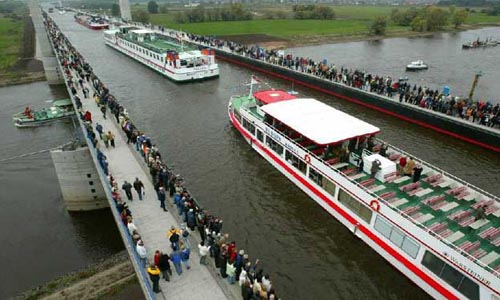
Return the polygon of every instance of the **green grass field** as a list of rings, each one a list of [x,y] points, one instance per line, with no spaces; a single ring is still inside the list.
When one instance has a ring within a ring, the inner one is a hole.
[[[389,20],[387,30],[388,34],[402,33],[409,32],[411,28],[394,25],[389,19],[391,13],[394,8],[407,9],[407,7],[381,6],[332,6],[336,16],[336,20],[319,20],[271,19],[264,19],[265,15],[279,10],[292,17],[292,5],[264,5],[257,8],[253,7],[249,9],[255,13],[255,19],[248,21],[220,22],[212,22],[179,24],[174,21],[174,13],[183,8],[173,8],[168,14],[150,14],[150,22],[156,24],[197,34],[221,36],[228,35],[259,34],[265,34],[289,39],[304,36],[338,36],[342,37],[368,35],[368,27],[372,20],[379,16],[386,16]],[[488,16],[480,12],[480,9],[476,9],[470,14],[466,23],[471,25],[490,24],[500,24],[500,16]]]
[[[15,21],[9,18],[0,18],[0,71],[2,71],[13,65],[17,60],[20,50],[20,46],[22,38],[24,22],[20,21]]]

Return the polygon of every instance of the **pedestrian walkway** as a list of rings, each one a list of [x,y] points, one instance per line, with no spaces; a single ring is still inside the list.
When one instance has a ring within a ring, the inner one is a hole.
[[[115,148],[106,148],[99,139],[99,149],[106,155],[109,166],[109,171],[121,187],[124,181],[133,182],[137,176],[145,185],[145,194],[142,201],[138,199],[138,195],[133,191],[134,201],[126,201],[133,214],[134,223],[138,228],[148,253],[148,260],[152,263],[155,250],[159,250],[169,254],[171,249],[166,234],[172,225],[179,228],[179,224],[170,212],[165,212],[160,209],[160,204],[149,176],[142,166],[143,162],[139,161],[134,151],[127,145],[124,137],[112,114],[105,119],[95,101],[91,98],[85,98],[80,87],[77,92],[83,104],[82,111],[89,111],[92,115],[92,122],[95,127],[96,122],[102,125],[105,132],[111,131],[115,136]],[[184,270],[181,276],[173,275],[170,282],[160,281],[161,294],[167,299],[198,299],[202,300],[217,299],[228,299],[223,289],[205,266],[198,265],[199,255],[196,247],[192,247],[191,258],[192,266],[190,270]],[[91,96],[94,90],[91,84],[85,82],[84,86],[91,90]],[[123,199],[127,199],[124,191],[120,190]],[[72,75],[77,79],[77,75],[73,71]],[[158,300],[163,298],[157,295]]]

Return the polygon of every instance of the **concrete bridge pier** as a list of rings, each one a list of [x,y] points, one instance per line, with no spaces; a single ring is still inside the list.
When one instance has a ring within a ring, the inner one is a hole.
[[[68,211],[86,211],[106,208],[110,206],[107,199],[97,170],[90,153],[88,147],[77,147],[70,145],[50,152],[56,171],[65,204]]]
[[[58,85],[64,83],[56,58],[47,36],[43,22],[41,11],[39,4],[37,0],[30,0],[28,4],[30,10],[30,14],[32,19],[36,34],[36,40],[37,46],[40,51],[37,51],[37,59],[42,61],[45,73],[46,79],[49,85]]]

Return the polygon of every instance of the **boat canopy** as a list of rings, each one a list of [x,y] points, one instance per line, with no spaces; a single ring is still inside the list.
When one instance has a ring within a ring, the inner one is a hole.
[[[130,30],[130,32],[140,35],[150,34],[154,34],[155,32],[151,30],[145,29],[136,29],[134,30]]]
[[[256,99],[264,104],[269,104],[281,101],[294,99],[298,98],[294,96],[285,91],[281,90],[266,90],[264,91],[259,91],[254,93],[253,95]]]
[[[278,120],[305,137],[319,145],[325,145],[337,143],[359,137],[378,133],[380,129],[372,125],[343,112],[335,109],[317,100],[308,98],[302,98],[286,101],[282,101],[264,105],[260,109],[268,115]]]

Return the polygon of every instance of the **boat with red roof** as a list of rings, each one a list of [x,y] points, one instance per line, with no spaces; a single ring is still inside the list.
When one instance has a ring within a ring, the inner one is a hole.
[[[272,89],[253,92],[252,86],[259,82],[252,76],[249,95],[231,96],[228,107],[230,121],[252,147],[258,153],[354,234],[401,272],[435,299],[462,299],[483,300],[500,299],[500,199],[430,164],[376,138],[379,128],[311,98],[300,98],[285,91]],[[404,169],[399,167],[399,161],[407,161]]]

